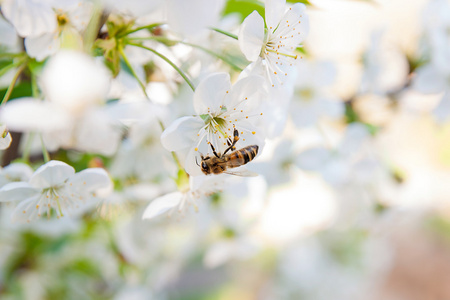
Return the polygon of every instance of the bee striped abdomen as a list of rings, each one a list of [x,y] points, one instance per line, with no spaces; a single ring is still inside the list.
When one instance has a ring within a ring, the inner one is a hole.
[[[230,153],[227,159],[228,163],[228,166],[231,168],[238,167],[247,163],[254,159],[256,157],[259,148],[258,145],[251,145],[249,146],[248,146]]]

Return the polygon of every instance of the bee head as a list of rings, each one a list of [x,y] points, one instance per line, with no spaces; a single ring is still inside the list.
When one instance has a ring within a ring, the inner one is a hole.
[[[206,161],[210,159],[210,157],[209,156],[205,157],[204,158],[202,154],[201,157],[201,164],[198,166],[200,166],[203,173],[207,175],[210,174],[210,167]]]

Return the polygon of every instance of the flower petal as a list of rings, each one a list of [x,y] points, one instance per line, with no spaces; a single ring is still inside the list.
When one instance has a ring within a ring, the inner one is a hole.
[[[306,6],[301,3],[296,3],[286,12],[281,20],[279,25],[274,34],[277,34],[281,32],[283,36],[289,37],[282,42],[288,47],[289,46],[296,47],[291,51],[294,51],[298,44],[302,43],[305,39],[309,33],[309,19],[306,13]],[[286,34],[287,31],[290,34]]]
[[[0,136],[0,150],[4,150],[8,148],[10,145],[12,141],[12,138],[9,132],[8,131],[4,137]]]
[[[91,57],[84,53],[73,51],[65,50],[59,52],[48,61],[42,75],[42,86],[45,94],[50,101],[57,103],[70,110],[77,112],[84,110],[87,106],[104,102],[107,93],[109,89],[110,75],[106,68],[97,62]]]
[[[33,37],[29,37],[25,38],[25,46],[27,54],[31,57],[36,58],[37,61],[41,61],[53,54],[60,48],[59,32],[55,31],[56,32],[45,33],[41,35]]]
[[[65,163],[60,161],[52,160],[38,168],[30,179],[30,185],[37,188],[41,188],[41,189],[62,184],[76,172],[73,167]]]
[[[198,137],[197,135],[199,131],[205,124],[200,118],[196,117],[186,116],[176,120],[162,133],[161,138],[161,143],[167,150],[172,151],[176,151],[190,147],[195,143]]]
[[[12,212],[11,216],[12,222],[17,222],[22,223],[29,222],[38,216],[38,210],[35,204],[39,198],[38,199],[39,195],[35,195],[19,203],[16,207]]]
[[[256,61],[260,54],[263,46],[264,40],[264,21],[257,11],[253,11],[250,15],[246,17],[241,26],[238,36],[239,45],[241,50],[245,56],[249,61]]]
[[[104,169],[100,168],[88,168],[77,173],[66,182],[76,189],[82,189],[86,192],[93,192],[97,190],[107,188],[111,186],[112,182],[107,173]]]
[[[20,36],[24,37],[40,35],[44,33],[55,31],[57,27],[56,15],[49,4],[38,1],[24,0],[4,0],[2,3],[2,13],[8,21],[12,23]]]
[[[13,182],[7,184],[0,189],[0,202],[22,201],[37,194],[39,191],[26,182]]]
[[[48,131],[52,131],[56,129],[60,130],[71,126],[71,117],[69,116],[67,111],[63,110],[59,107],[45,101],[41,101],[37,99],[24,97],[26,98],[13,99],[15,101],[8,101],[6,105],[0,110],[0,120],[4,123],[12,130],[17,131],[27,131],[34,132],[38,131],[43,132]]]
[[[180,204],[183,196],[182,192],[173,192],[157,198],[150,203],[145,210],[143,214],[142,219],[151,219],[164,213]]]
[[[267,27],[269,31],[269,32],[273,32],[277,27],[286,9],[286,0],[266,0],[265,7],[265,18]]]
[[[230,75],[227,73],[213,73],[207,77],[202,80],[196,89],[194,96],[194,109],[198,115],[205,114],[212,112],[216,110],[220,110],[220,106],[223,104],[228,92],[231,91],[231,86]]]

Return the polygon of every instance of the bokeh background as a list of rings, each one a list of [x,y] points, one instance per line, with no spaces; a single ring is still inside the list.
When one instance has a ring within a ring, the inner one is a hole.
[[[174,189],[170,179],[176,167],[160,160],[159,128],[144,123],[143,131],[156,132],[156,138],[139,148],[149,156],[148,165],[160,163],[165,173],[134,170],[142,176],[121,176],[125,167],[136,164],[125,147],[110,157],[67,150],[53,151],[51,157],[71,163],[78,171],[88,166],[102,166],[110,172],[115,188],[105,200],[79,217],[37,221],[30,225],[14,224],[10,219],[11,204],[0,203],[0,299],[162,299],[181,300],[208,299],[229,300],[273,299],[338,300],[417,300],[450,299],[450,127],[446,97],[450,82],[444,67],[450,65],[450,5],[448,1],[402,0],[345,1],[341,0],[310,0],[307,5],[311,31],[304,44],[292,105],[282,134],[267,141],[264,151],[248,168],[262,175],[255,177],[233,177],[221,190],[199,201],[197,210],[192,207],[182,213],[142,221],[143,210],[152,200]],[[145,63],[153,68],[147,84],[152,100],[169,108],[168,121],[192,111],[192,95],[184,83],[168,79],[174,71],[153,57],[142,57],[130,50],[136,64]],[[177,45],[166,50],[194,76],[199,69],[217,69],[217,60],[188,45]],[[219,27],[237,34],[241,21],[255,8],[262,12],[264,7],[252,0],[228,0],[222,13]],[[198,41],[204,47],[232,55],[238,64],[244,61],[236,42],[223,35],[217,34]],[[114,79],[110,99],[124,97],[124,90],[140,90],[131,75],[126,73]],[[22,151],[17,147],[2,152],[4,167]],[[0,79],[3,96],[15,72],[5,72]],[[29,94],[29,86],[21,85],[11,99]],[[12,132],[14,140],[23,144],[25,133]],[[443,78],[442,88],[434,88],[435,78]],[[38,148],[31,161],[36,164],[41,160]],[[21,39],[14,37],[7,46],[20,45]],[[6,19],[1,19],[2,28],[7,28]],[[430,65],[440,70],[431,74]]]

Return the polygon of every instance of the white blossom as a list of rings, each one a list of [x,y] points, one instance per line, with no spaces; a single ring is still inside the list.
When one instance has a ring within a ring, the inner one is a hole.
[[[266,0],[266,28],[265,30],[263,18],[255,11],[248,16],[244,21],[239,32],[239,45],[242,51],[248,60],[252,62],[242,73],[264,75],[273,87],[278,87],[287,82],[286,78],[292,76],[292,67],[300,56],[296,51],[308,34],[309,30],[309,22],[305,5],[298,3],[287,9],[285,0]]]
[[[109,187],[111,182],[107,174],[103,169],[97,168],[92,168],[76,173],[73,167],[63,162],[53,160],[39,167],[31,177],[28,182],[14,182],[7,184],[0,189],[0,202],[19,202],[12,214],[12,220],[20,222],[29,222],[44,215],[50,218],[53,212],[58,218],[72,214],[80,207],[90,202],[95,202],[96,196],[96,191]]]
[[[197,116],[185,116],[174,121],[163,133],[161,137],[162,144],[168,151],[179,151],[185,155],[185,169],[191,175],[202,175],[201,171],[198,165],[200,154],[212,153],[211,143],[215,149],[217,153],[223,153],[228,146],[227,139],[233,136],[234,128],[238,130],[240,138],[235,148],[240,148],[250,145],[257,145],[261,148],[264,142],[264,131],[256,126],[256,119],[263,114],[257,108],[264,98],[263,79],[259,77],[248,77],[240,80],[231,87],[229,75],[224,73],[217,73],[209,76],[202,81],[196,89],[194,97],[194,106]]]

